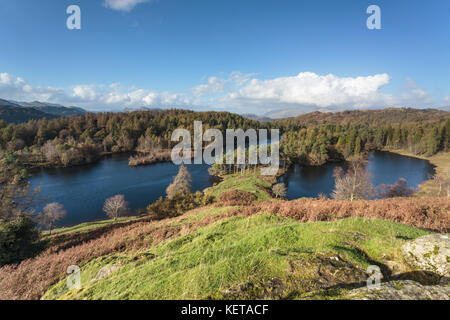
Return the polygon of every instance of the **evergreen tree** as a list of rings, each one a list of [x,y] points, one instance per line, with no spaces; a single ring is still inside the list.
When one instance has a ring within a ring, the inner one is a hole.
[[[190,193],[191,191],[191,186],[192,178],[187,168],[184,164],[182,164],[179,169],[179,171],[177,175],[174,179],[172,184],[171,184],[167,187],[166,192],[168,198],[172,198],[177,195],[185,195]]]

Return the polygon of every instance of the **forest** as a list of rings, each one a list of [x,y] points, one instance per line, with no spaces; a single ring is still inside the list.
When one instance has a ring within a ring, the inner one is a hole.
[[[89,114],[64,118],[36,120],[21,124],[10,124],[0,121],[0,152],[2,158],[14,155],[25,167],[60,166],[64,167],[89,163],[98,160],[102,155],[123,152],[156,153],[172,148],[171,135],[176,128],[184,128],[193,132],[194,120],[203,121],[205,130],[215,128],[224,131],[228,128],[241,128],[245,130],[249,128],[259,128],[260,122],[246,119],[238,115],[225,112],[197,112],[173,109],[162,111],[144,111],[116,113],[105,113]]]
[[[224,132],[227,128],[238,129],[279,128],[283,136],[280,144],[281,158],[289,163],[320,165],[330,161],[340,161],[355,156],[364,155],[368,150],[385,149],[405,149],[414,154],[431,156],[439,151],[448,151],[450,144],[450,114],[446,111],[406,109],[391,109],[364,111],[349,111],[334,113],[324,113],[316,112],[297,117],[268,122],[260,122],[248,119],[236,114],[225,112],[196,112],[184,110],[171,109],[162,111],[143,111],[116,113],[93,113],[65,118],[34,120],[20,124],[10,124],[0,121],[0,158],[10,163],[16,160],[25,167],[63,167],[94,162],[106,154],[128,152],[144,154],[144,158],[131,159],[130,164],[145,163],[145,157],[151,161],[163,154],[160,158],[167,160],[167,152],[174,144],[171,140],[171,133],[178,128],[184,128],[193,132],[194,120],[203,121],[205,129],[216,128]]]
[[[345,160],[355,156],[365,155],[368,151],[386,149],[391,150],[404,149],[415,155],[422,155],[431,156],[440,151],[448,151],[450,147],[450,113],[444,111],[434,110],[399,109],[386,109],[382,110],[362,111],[347,111],[335,113],[324,113],[316,112],[293,118],[276,121],[269,123],[274,127],[280,128],[284,134],[280,143],[281,158],[291,163],[296,163],[314,165],[321,165],[327,162]]]

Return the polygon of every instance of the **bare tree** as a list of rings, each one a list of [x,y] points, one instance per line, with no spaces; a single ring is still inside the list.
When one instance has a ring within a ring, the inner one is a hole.
[[[282,198],[286,196],[287,189],[284,183],[277,183],[272,187],[272,191],[276,197],[277,198]]]
[[[119,216],[122,216],[128,213],[129,209],[128,207],[128,203],[125,199],[124,195],[116,195],[107,199],[106,198],[103,208],[103,210],[109,218],[116,220]]]
[[[56,145],[53,141],[49,140],[43,145],[41,149],[45,157],[49,162],[54,163],[58,161],[59,156],[58,151]]]
[[[431,177],[431,179],[433,183],[436,188],[435,194],[440,197],[443,196],[450,197],[450,171],[446,171],[438,175],[437,174]]]
[[[335,181],[335,188],[332,194],[333,199],[347,200],[370,199],[375,195],[375,191],[370,179],[370,175],[366,169],[363,162],[358,159],[350,159],[348,171],[344,173],[343,169],[339,167],[335,169],[334,173]]]
[[[42,213],[38,215],[38,221],[44,225],[49,229],[49,233],[51,236],[51,233],[56,222],[65,217],[67,213],[64,209],[63,205],[59,203],[55,202],[56,203],[50,203],[45,206]]]
[[[414,188],[409,187],[408,188],[406,179],[402,178],[400,178],[395,184],[391,185],[386,185],[384,184],[379,187],[380,190],[379,195],[382,198],[405,197],[411,197],[414,192]]]

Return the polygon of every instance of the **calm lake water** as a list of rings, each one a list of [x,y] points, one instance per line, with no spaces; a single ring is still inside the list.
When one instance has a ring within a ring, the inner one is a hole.
[[[118,155],[104,160],[95,164],[77,167],[53,169],[43,169],[33,173],[30,182],[32,187],[42,186],[41,195],[50,198],[49,202],[58,202],[63,204],[68,215],[59,222],[58,226],[67,226],[107,218],[101,209],[105,199],[117,194],[124,194],[132,210],[143,208],[165,194],[165,190],[178,171],[178,167],[170,162],[138,167],[128,167],[128,155]],[[415,187],[427,179],[429,173],[433,173],[433,168],[428,161],[398,155],[386,152],[376,152],[371,154],[368,166],[368,170],[373,174],[373,184],[392,184],[402,177],[407,179],[409,185]],[[320,193],[330,194],[334,187],[333,170],[338,164],[329,164],[319,167],[294,166],[281,180],[288,184],[287,199],[295,199],[301,197],[315,197]],[[212,185],[212,180],[208,173],[209,165],[187,165],[193,179],[193,191],[202,190]]]
[[[372,176],[372,183],[376,186],[383,184],[393,184],[400,178],[404,178],[408,181],[408,186],[417,189],[418,185],[427,180],[429,175],[434,173],[433,167],[428,161],[416,158],[403,156],[394,153],[377,151],[370,154],[367,168]],[[333,173],[334,168],[338,166],[345,167],[342,163],[331,163],[317,167],[295,165],[279,180],[287,184],[287,193],[286,197],[289,199],[296,199],[302,197],[315,197],[321,193],[330,195],[335,186],[334,182]]]
[[[161,196],[165,196],[166,189],[178,172],[178,166],[171,163],[160,163],[147,166],[133,167],[128,166],[128,155],[116,155],[96,163],[84,166],[66,168],[44,169],[34,173],[30,179],[31,187],[37,187],[41,185],[41,196],[50,198],[49,202],[58,202],[63,204],[67,214],[65,218],[58,223],[59,226],[69,226],[88,221],[92,221],[107,218],[102,210],[105,199],[117,194],[123,194],[128,202],[130,209],[135,210],[145,207],[155,201]],[[209,165],[187,165],[193,179],[192,183],[193,191],[202,190],[212,185],[211,177],[208,173]]]

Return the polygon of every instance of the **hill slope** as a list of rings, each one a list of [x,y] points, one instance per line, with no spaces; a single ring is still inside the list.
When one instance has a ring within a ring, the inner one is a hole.
[[[281,201],[269,197],[270,183],[257,176],[236,174],[227,177],[220,183],[205,192],[216,198],[215,203],[189,211],[177,217],[155,220],[150,216],[134,219],[125,219],[111,223],[106,222],[85,224],[79,228],[62,229],[48,239],[48,247],[38,255],[15,266],[8,265],[0,268],[0,299],[202,299],[281,298],[285,299],[306,298],[339,298],[350,288],[361,286],[367,277],[366,271],[367,265],[378,265],[387,279],[403,278],[417,280],[417,275],[402,257],[401,248],[406,242],[432,232],[423,229],[450,231],[449,219],[450,203],[446,198],[403,198],[368,201],[346,201],[307,199],[292,201]],[[67,267],[71,265],[78,265],[81,269],[82,289],[68,291],[66,285]],[[222,195],[234,191],[255,194],[254,202],[249,204],[226,203]],[[420,281],[436,281],[433,275]]]
[[[339,124],[343,125],[350,122],[357,122],[361,124],[373,125],[382,124],[398,124],[414,122],[439,121],[440,119],[450,118],[450,112],[441,110],[433,109],[394,108],[386,108],[388,109],[370,110],[359,110],[336,112],[314,112],[301,115],[297,117],[289,118],[275,121],[280,124],[288,122],[293,122],[311,127],[323,124]]]
[[[76,115],[83,115],[87,113],[87,111],[81,108],[77,107],[66,107],[61,105],[48,103],[43,103],[38,101],[28,102],[19,102],[11,101],[11,102],[26,108],[33,108],[42,112],[60,117],[64,117]]]
[[[341,295],[347,284],[364,283],[366,278],[365,270],[370,265],[384,260],[383,255],[399,262],[400,248],[407,239],[412,239],[428,233],[409,226],[378,220],[348,219],[332,222],[301,223],[295,220],[262,214],[249,217],[234,217],[219,221],[197,231],[160,244],[153,248],[146,248],[136,252],[112,254],[95,259],[81,266],[82,290],[66,291],[66,280],[61,281],[45,294],[44,299],[236,299],[295,299],[314,292],[326,297]],[[401,265],[402,270],[407,270],[406,265]],[[338,290],[326,290],[335,286]]]

